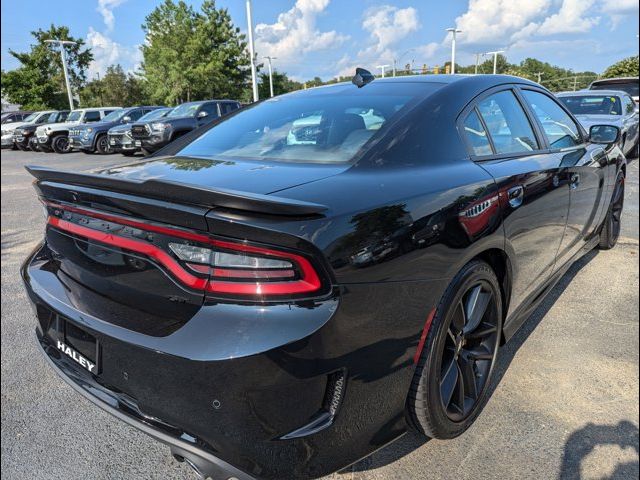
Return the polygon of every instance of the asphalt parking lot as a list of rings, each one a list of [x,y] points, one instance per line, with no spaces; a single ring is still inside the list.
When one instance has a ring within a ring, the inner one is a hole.
[[[508,346],[502,349],[493,396],[475,425],[460,438],[450,441],[423,441],[411,433],[345,471],[329,477],[336,480],[468,479],[516,478],[521,479],[620,479],[639,478],[638,350],[638,161],[629,164],[623,235],[616,250],[590,253],[569,271]],[[168,455],[168,449],[121,423],[78,396],[49,369],[37,351],[33,333],[35,324],[18,273],[20,263],[41,238],[44,225],[42,213],[23,165],[36,164],[75,170],[85,170],[130,162],[120,155],[102,156],[74,153],[65,155],[1,151],[2,286],[1,385],[2,400],[1,475],[3,479],[121,479],[195,479],[188,467],[177,463]]]

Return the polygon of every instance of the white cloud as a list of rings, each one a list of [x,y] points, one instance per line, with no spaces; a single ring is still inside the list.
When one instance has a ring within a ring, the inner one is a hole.
[[[294,6],[289,10],[278,15],[277,21],[272,24],[262,23],[255,26],[257,54],[261,56],[267,55],[279,58],[277,64],[285,68],[299,62],[309,53],[338,47],[350,37],[341,34],[334,30],[321,32],[317,27],[317,19],[328,7],[330,0],[297,0]]]
[[[588,12],[592,11],[595,0],[564,0],[558,12],[545,19],[536,33],[540,35],[549,35],[575,33],[584,33],[589,31],[599,23],[601,17],[587,16]]]
[[[375,42],[372,48],[377,52],[381,52],[403,39],[413,32],[417,30],[420,26],[417,9],[410,7],[402,9],[389,5],[385,5],[367,10],[362,24],[362,28],[369,33]]]
[[[601,6],[601,10],[606,13],[613,14],[627,14],[637,12],[640,8],[640,2],[637,0],[603,0]]]
[[[478,44],[492,46],[501,46],[509,44],[513,35],[518,34],[523,28],[527,27],[546,13],[552,5],[552,0],[470,0],[468,11],[456,19],[456,26],[464,32],[460,37],[461,43]]]
[[[113,9],[125,2],[127,0],[98,0],[98,5],[97,10],[102,16],[106,27],[108,32],[112,31],[114,27],[115,23],[115,18],[113,13]]]
[[[91,48],[94,58],[90,64],[88,70],[88,79],[94,79],[98,74],[102,76],[109,65],[122,64],[124,71],[135,71],[142,60],[142,54],[138,46],[124,46],[114,41],[108,36],[89,27],[89,31],[87,35],[87,46]]]

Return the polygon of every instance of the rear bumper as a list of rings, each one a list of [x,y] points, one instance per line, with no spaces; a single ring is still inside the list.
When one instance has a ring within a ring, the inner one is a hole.
[[[215,480],[226,480],[233,478],[240,480],[254,480],[254,478],[194,444],[187,435],[180,438],[152,425],[152,420],[140,414],[136,416],[135,411],[125,397],[107,389],[95,381],[92,375],[84,372],[77,368],[60,354],[47,338],[37,332],[38,347],[51,368],[70,386],[78,393],[91,402],[120,420],[130,425],[169,447],[173,455],[185,459],[205,478],[209,477]]]
[[[413,358],[432,298],[415,294],[436,290],[432,282],[351,285],[337,297],[301,304],[261,305],[205,303],[197,313],[174,333],[160,337],[129,330],[84,313],[98,300],[64,279],[56,259],[45,245],[38,247],[25,263],[21,272],[28,294],[38,313],[37,337],[49,362],[75,389],[102,408],[171,447],[175,453],[218,475],[215,479],[290,479],[317,478],[339,470],[378,449],[406,432],[404,412],[406,397],[414,371]],[[62,318],[94,336],[99,346],[98,376],[88,373],[50,347],[55,341],[51,318]],[[408,306],[398,315],[397,304]]]

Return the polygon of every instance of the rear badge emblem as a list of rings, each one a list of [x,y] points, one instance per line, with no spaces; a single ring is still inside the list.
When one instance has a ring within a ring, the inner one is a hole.
[[[57,344],[57,348],[84,368],[93,374],[96,364],[92,362],[83,356],[75,350],[67,345],[58,339]]]

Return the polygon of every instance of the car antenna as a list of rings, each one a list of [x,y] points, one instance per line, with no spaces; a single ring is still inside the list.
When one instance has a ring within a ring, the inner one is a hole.
[[[361,88],[366,85],[372,82],[376,78],[372,73],[365,69],[357,67],[355,76],[352,79],[352,83],[359,88]]]

